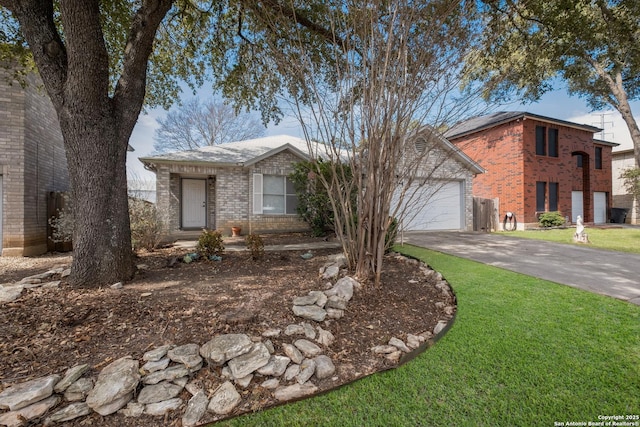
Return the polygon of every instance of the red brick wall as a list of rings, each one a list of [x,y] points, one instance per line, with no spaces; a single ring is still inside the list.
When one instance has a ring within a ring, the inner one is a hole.
[[[538,120],[526,118],[504,124],[452,141],[473,159],[479,163],[488,172],[476,176],[473,184],[474,196],[500,199],[500,218],[508,211],[514,212],[519,223],[532,224],[537,223],[536,201],[536,181],[547,182],[547,199],[549,195],[549,183],[558,183],[558,210],[565,216],[571,217],[571,191],[583,191],[585,223],[593,221],[593,192],[607,192],[609,207],[611,202],[611,146],[594,144],[592,132]],[[542,156],[536,155],[536,126],[558,129],[558,157]],[[602,170],[595,169],[595,146],[602,147]],[[582,168],[578,168],[574,152],[583,152],[587,154]],[[586,184],[583,175],[588,173]],[[549,210],[548,199],[545,210]]]

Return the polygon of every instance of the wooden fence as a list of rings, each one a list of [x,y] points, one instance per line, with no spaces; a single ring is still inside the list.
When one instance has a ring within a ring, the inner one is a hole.
[[[489,199],[474,197],[473,202],[473,231],[491,232],[497,230],[497,219],[498,199]]]

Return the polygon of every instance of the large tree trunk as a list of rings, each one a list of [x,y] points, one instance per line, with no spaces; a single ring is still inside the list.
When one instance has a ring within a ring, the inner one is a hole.
[[[7,7],[18,21],[30,48],[48,94],[57,112],[64,140],[71,185],[73,211],[75,223],[74,248],[71,282],[77,285],[96,286],[130,279],[134,272],[133,256],[131,246],[126,175],[126,155],[129,139],[144,101],[148,60],[158,26],[172,5],[172,0],[142,0],[139,9],[132,16],[126,47],[122,55],[121,73],[112,95],[110,94],[109,57],[103,34],[99,0],[65,1],[57,3],[60,20],[64,29],[64,41],[54,21],[54,1],[30,0],[0,0],[0,5]]]
[[[95,105],[86,107],[96,109],[82,114],[77,111],[70,111],[60,117],[61,126],[65,141],[71,185],[73,213],[75,218],[74,251],[71,280],[75,284],[88,286],[113,283],[130,279],[134,272],[133,255],[131,247],[126,176],[126,157],[128,138],[123,140],[118,134],[119,124],[109,110],[108,105]]]

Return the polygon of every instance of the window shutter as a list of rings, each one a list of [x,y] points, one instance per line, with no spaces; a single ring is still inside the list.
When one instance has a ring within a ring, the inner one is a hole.
[[[263,214],[263,174],[253,174],[253,214]]]

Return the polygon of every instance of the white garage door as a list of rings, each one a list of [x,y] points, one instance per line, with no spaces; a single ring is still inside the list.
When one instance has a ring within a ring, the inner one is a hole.
[[[462,181],[446,181],[427,188],[423,187],[414,187],[406,194],[412,194],[414,189],[417,189],[414,196],[409,200],[405,200],[403,224],[404,230],[410,231],[431,230],[460,230],[463,226],[463,220],[464,204],[462,196]]]
[[[601,224],[606,223],[606,211],[607,201],[606,192],[594,192],[594,224]]]
[[[572,191],[572,222],[575,223],[577,222],[577,215],[581,216],[584,221],[583,206],[583,195],[582,191]]]

